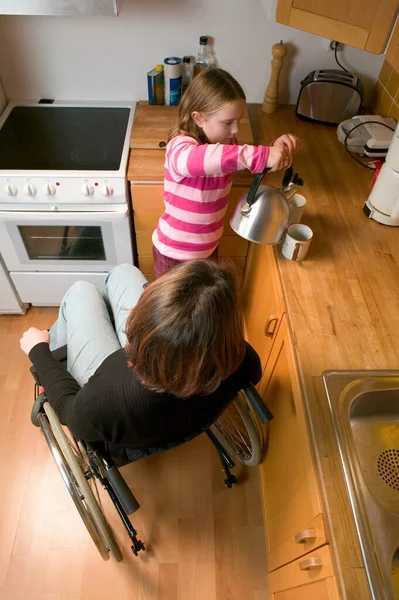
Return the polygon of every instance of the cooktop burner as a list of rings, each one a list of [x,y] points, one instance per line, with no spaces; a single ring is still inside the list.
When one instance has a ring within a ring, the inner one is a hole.
[[[17,106],[13,108],[0,131],[0,170],[48,170],[117,171],[120,166],[130,111],[127,107],[110,107],[38,106]]]

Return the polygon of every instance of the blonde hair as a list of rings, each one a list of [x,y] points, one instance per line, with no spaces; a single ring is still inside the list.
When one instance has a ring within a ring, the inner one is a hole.
[[[157,393],[168,392],[182,399],[198,394],[209,394],[215,391],[223,381],[238,368],[245,355],[242,314],[235,274],[229,267],[221,266],[210,260],[194,260],[180,264],[145,288],[137,304],[128,317],[126,327],[128,364],[147,388]]]
[[[200,143],[207,143],[208,139],[200,127],[197,126],[192,117],[192,113],[196,111],[200,112],[208,116],[220,110],[230,103],[237,100],[246,100],[245,94],[239,83],[227,72],[221,69],[208,69],[195,77],[187,89],[182,98],[179,108],[177,121],[172,128],[169,135],[168,141],[179,135],[189,135],[195,139]]]

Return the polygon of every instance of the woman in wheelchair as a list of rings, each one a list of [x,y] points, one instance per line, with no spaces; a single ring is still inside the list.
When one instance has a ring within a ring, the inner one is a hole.
[[[206,430],[221,414],[240,390],[261,379],[261,366],[258,354],[244,341],[241,308],[235,277],[229,269],[207,260],[196,260],[182,264],[149,285],[139,270],[131,265],[120,265],[108,274],[101,294],[91,283],[77,282],[69,289],[60,306],[58,319],[49,332],[31,328],[24,333],[20,341],[21,348],[29,357],[35,368],[48,400],[61,422],[78,438],[90,443],[102,442],[112,456],[123,456],[128,460],[134,460],[135,452],[189,439],[195,433]],[[52,350],[67,345],[67,370],[52,354]]]

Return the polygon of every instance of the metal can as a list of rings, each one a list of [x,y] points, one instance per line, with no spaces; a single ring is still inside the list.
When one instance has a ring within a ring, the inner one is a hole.
[[[164,59],[164,75],[165,97],[165,105],[169,105],[171,106],[179,104],[181,96],[181,87],[182,83],[181,72],[181,60],[177,57],[168,57]]]

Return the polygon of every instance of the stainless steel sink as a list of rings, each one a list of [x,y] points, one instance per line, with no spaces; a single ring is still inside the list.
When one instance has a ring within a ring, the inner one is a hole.
[[[370,587],[370,597],[374,600],[399,600],[399,370],[397,371],[325,371],[323,377],[351,503]]]

